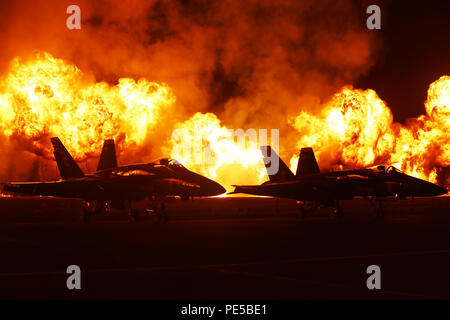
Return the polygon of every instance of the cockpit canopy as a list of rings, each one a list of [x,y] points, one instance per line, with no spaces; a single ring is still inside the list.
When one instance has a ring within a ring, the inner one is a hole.
[[[371,168],[371,169],[378,173],[394,174],[395,173],[401,173],[403,172],[393,166],[383,165],[379,165],[377,166]]]
[[[157,160],[153,163],[170,167],[171,168],[176,168],[176,167],[180,168],[184,168],[184,166],[179,162],[175,159],[169,158],[163,158],[158,160]]]
[[[146,175],[153,175],[153,173],[146,170],[140,169],[127,169],[123,170],[113,171],[113,173],[114,175],[125,176]]]

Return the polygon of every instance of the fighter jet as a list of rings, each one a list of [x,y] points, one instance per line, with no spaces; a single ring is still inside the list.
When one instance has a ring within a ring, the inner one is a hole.
[[[12,182],[4,185],[3,193],[30,195],[51,196],[73,198],[78,198],[84,200],[81,212],[81,219],[86,222],[89,217],[97,213],[109,211],[113,207],[127,210],[131,220],[135,221],[139,220],[140,213],[138,209],[133,208],[133,200],[151,200],[152,209],[163,222],[167,221],[164,201],[166,197],[177,196],[183,199],[198,197],[219,195],[226,192],[221,185],[203,176],[189,170],[174,159],[165,158],[148,163],[119,166],[117,164],[114,140],[105,140],[96,172],[85,175],[59,139],[55,136],[51,141],[61,180],[45,182]]]
[[[377,203],[376,214],[380,219],[383,215],[382,201],[389,198],[404,199],[408,197],[426,197],[446,194],[447,190],[427,181],[410,176],[391,166],[380,165],[373,168],[369,168],[321,173],[312,148],[301,148],[295,176],[287,166],[269,146],[262,146],[263,159],[270,179],[261,185],[236,185],[233,193],[242,193],[283,198],[297,199],[302,217],[313,212],[320,206],[332,207],[338,216],[342,216],[342,209],[339,204],[339,200],[350,200],[356,197],[364,197],[373,203]],[[278,163],[278,171],[269,170],[274,163]]]

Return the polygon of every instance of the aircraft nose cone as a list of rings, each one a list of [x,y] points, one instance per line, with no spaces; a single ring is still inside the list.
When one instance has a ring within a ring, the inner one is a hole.
[[[221,185],[213,180],[209,179],[208,178],[206,183],[205,183],[203,191],[205,196],[216,196],[222,194],[226,192],[226,189]]]
[[[425,189],[428,196],[436,196],[443,195],[447,193],[447,190],[433,183],[428,183],[428,185],[426,189]]]
[[[214,195],[218,195],[222,194],[226,192],[226,190],[223,186],[216,182],[214,182],[214,185],[212,189],[213,189]]]
[[[427,197],[437,196],[447,194],[447,189],[443,188],[436,184],[426,181],[418,179],[415,178],[416,183],[411,183],[412,196]]]
[[[443,195],[448,193],[448,191],[446,189],[436,185],[435,187],[435,191],[436,195]]]

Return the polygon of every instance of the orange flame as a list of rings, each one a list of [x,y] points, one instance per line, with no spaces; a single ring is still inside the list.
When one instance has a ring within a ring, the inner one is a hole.
[[[437,168],[450,166],[450,145],[449,141],[450,115],[449,99],[450,95],[450,76],[444,76],[431,84],[428,91],[428,98],[425,104],[427,114],[414,119],[409,120],[407,126],[393,122],[392,112],[373,90],[361,90],[344,87],[339,93],[335,94],[318,115],[313,115],[302,111],[292,122],[293,126],[300,132],[300,138],[297,143],[297,147],[312,146],[315,150],[319,161],[328,165],[340,165],[352,167],[362,167],[382,163],[396,165],[407,173],[433,182],[437,182]],[[298,157],[294,156],[291,160],[291,167],[295,167]]]
[[[136,81],[129,78],[122,78],[113,86],[103,82],[95,83],[74,65],[53,57],[47,53],[37,53],[32,60],[26,61],[16,58],[11,63],[9,72],[0,81],[0,128],[6,136],[17,136],[32,140],[34,150],[47,158],[51,158],[51,150],[47,139],[41,141],[42,137],[59,136],[76,159],[82,159],[91,153],[98,154],[104,139],[124,137],[122,142],[127,146],[131,145],[142,146],[148,131],[156,126],[158,117],[161,111],[172,107],[176,99],[167,84],[160,84],[143,79]]]
[[[14,59],[7,74],[0,79],[0,128],[5,136],[21,138],[31,142],[33,151],[47,158],[51,158],[51,149],[48,143],[48,136],[59,136],[76,159],[83,159],[92,154],[97,156],[104,139],[114,138],[121,141],[123,147],[145,147],[147,134],[154,129],[173,130],[163,127],[163,115],[173,111],[175,97],[168,85],[141,79],[137,81],[129,78],[120,78],[117,85],[111,85],[104,82],[95,82],[74,65],[45,53],[38,53],[30,60]],[[425,106],[426,114],[408,121],[407,125],[395,124],[391,111],[373,90],[361,90],[346,86],[322,106],[320,113],[314,114],[303,111],[288,122],[298,131],[297,147],[313,147],[319,162],[324,169],[336,165],[354,167],[364,167],[381,163],[395,165],[409,174],[436,182],[439,168],[450,166],[450,76],[443,76],[430,85]],[[264,180],[265,172],[257,142],[236,139],[235,133],[221,123],[218,117],[211,113],[197,113],[189,119],[176,125],[171,141],[158,141],[159,148],[170,144],[170,154],[186,166],[225,185],[260,183]],[[291,159],[291,167],[295,168],[298,158],[295,154]],[[284,137],[279,137],[282,145]]]
[[[440,123],[447,129],[450,127],[450,76],[441,76],[438,80],[434,82],[429,86],[427,99],[425,103],[425,106],[427,114],[433,121]]]
[[[444,76],[430,85],[426,106],[427,114],[410,120],[406,126],[394,122],[392,113],[384,101],[372,90],[361,90],[346,86],[329,100],[317,116],[303,111],[289,122],[299,131],[297,147],[313,147],[320,163],[325,170],[337,164],[341,167],[365,167],[383,163],[394,165],[411,175],[437,183],[437,171],[439,167],[450,166],[449,115],[450,77]],[[173,141],[172,155],[186,165],[226,185],[244,183],[260,183],[264,180],[265,174],[261,156],[257,145],[241,145],[232,139],[228,128],[221,125],[220,121],[213,113],[203,114],[198,113],[176,127],[185,129],[184,133],[175,135]],[[202,147],[183,153],[179,145],[194,145],[196,140]],[[296,168],[298,156],[294,155],[290,162],[292,171]],[[204,157],[212,152],[215,159],[211,162],[206,161]]]
[[[264,165],[261,159],[261,154],[256,140],[247,139],[245,136],[237,137],[235,132],[222,125],[220,121],[215,114],[209,113],[204,114],[197,113],[188,120],[177,125],[172,136],[172,146],[171,156],[195,171],[216,180],[220,183],[227,187],[233,184],[248,183],[259,183],[263,178],[265,174],[265,170]]]

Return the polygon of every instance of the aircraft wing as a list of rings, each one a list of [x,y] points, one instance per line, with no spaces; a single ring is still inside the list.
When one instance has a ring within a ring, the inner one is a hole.
[[[229,192],[229,194],[244,193],[251,191],[255,192],[262,188],[258,185],[234,185],[232,186],[236,189],[232,192]]]
[[[243,193],[255,195],[270,196],[284,198],[290,198],[300,200],[315,200],[326,199],[337,196],[342,199],[350,199],[354,196],[351,190],[354,183],[351,179],[304,179],[293,181],[278,182],[276,183],[269,182],[254,186],[235,186],[235,190],[231,193]]]
[[[11,194],[34,195],[79,198],[83,198],[94,189],[101,190],[98,184],[96,181],[76,180],[61,180],[63,181],[39,182],[18,182],[8,183],[3,186],[3,193]]]
[[[100,200],[105,199],[142,199],[148,196],[154,195],[163,196],[170,194],[181,195],[194,193],[201,188],[199,185],[176,179],[159,178],[154,175],[149,175],[145,176],[117,176],[109,178],[97,177],[87,177],[80,179],[75,179],[45,182],[14,182],[3,185],[3,193],[12,194],[50,196],[71,198],[92,199],[96,199]]]

